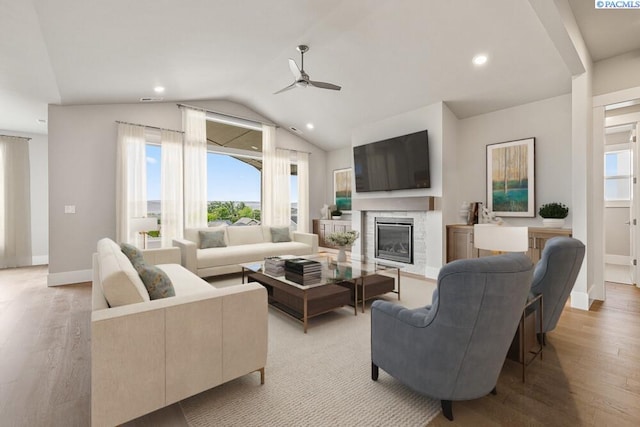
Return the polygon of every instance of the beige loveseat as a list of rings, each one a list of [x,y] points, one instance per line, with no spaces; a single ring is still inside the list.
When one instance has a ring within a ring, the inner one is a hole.
[[[199,276],[204,277],[238,272],[242,270],[237,264],[263,261],[265,257],[283,255],[308,255],[318,253],[318,236],[310,233],[290,232],[291,241],[274,243],[272,238],[271,227],[262,225],[254,226],[228,226],[197,228],[188,228],[184,230],[184,239],[174,239],[173,245],[181,248],[182,265]],[[224,231],[224,247],[217,247],[201,249],[200,232],[215,231]]]
[[[217,289],[179,265],[180,255],[178,248],[155,249],[143,251],[147,264],[155,264],[169,276],[175,289],[175,296],[162,299],[151,300],[134,267],[115,242],[109,239],[103,239],[98,242],[98,251],[93,257],[93,307],[91,319],[91,406],[92,426],[113,426],[138,417],[254,371],[260,371],[263,382],[267,353],[267,291],[261,286],[254,283]]]

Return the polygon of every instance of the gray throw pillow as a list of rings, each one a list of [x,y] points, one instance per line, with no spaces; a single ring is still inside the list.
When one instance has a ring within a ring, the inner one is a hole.
[[[138,271],[141,278],[146,288],[151,300],[175,296],[175,290],[171,281],[164,271],[155,266],[149,265],[142,265]]]
[[[131,262],[135,269],[139,272],[139,266],[146,264],[143,257],[142,251],[136,247],[130,244],[126,243],[121,243],[121,250],[127,257]]]
[[[288,227],[271,227],[272,242],[274,243],[285,242],[290,242],[291,240],[290,235],[290,231]]]
[[[199,231],[200,243],[200,249],[223,247],[227,246],[224,240],[224,230],[219,230],[215,231]]]

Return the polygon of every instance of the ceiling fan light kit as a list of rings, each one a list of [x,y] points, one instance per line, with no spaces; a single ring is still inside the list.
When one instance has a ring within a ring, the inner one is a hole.
[[[335,90],[339,91],[342,87],[331,83],[315,81],[310,80],[309,75],[304,70],[304,55],[310,48],[306,45],[299,45],[297,48],[301,55],[301,66],[299,69],[294,59],[289,58],[289,67],[295,79],[293,83],[274,93],[276,94],[298,87],[304,88],[308,86],[324,89]]]

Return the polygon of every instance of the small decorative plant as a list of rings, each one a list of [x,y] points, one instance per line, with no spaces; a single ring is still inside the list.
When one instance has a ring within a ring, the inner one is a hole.
[[[345,232],[337,232],[333,233],[326,237],[326,241],[336,246],[351,246],[359,236],[359,232],[352,230]]]
[[[336,209],[331,212],[331,215],[335,217],[339,217],[342,216],[342,211],[338,210],[340,209]]]
[[[155,238],[160,237],[160,231],[158,230],[150,230],[152,231],[147,231],[146,234],[150,237],[151,237]]]
[[[569,208],[565,205],[561,203],[553,202],[551,203],[543,204],[539,209],[539,215],[543,218],[563,219],[567,217],[569,212]]]

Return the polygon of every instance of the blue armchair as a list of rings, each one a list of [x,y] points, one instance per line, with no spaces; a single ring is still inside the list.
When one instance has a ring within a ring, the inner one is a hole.
[[[385,301],[376,301],[372,304],[371,321],[372,380],[377,380],[380,368],[415,391],[440,400],[444,414],[449,420],[453,420],[452,401],[475,399],[495,391],[496,383],[531,287],[533,265],[528,257],[519,253],[453,261],[440,270],[437,288],[434,292],[432,305],[413,310]]]
[[[544,344],[546,332],[553,330],[556,326],[567,300],[574,285],[582,264],[585,253],[585,245],[579,240],[568,237],[554,237],[546,242],[539,261],[535,268],[531,290],[531,296],[543,295],[543,313],[542,330],[537,331],[542,334],[542,341]]]

